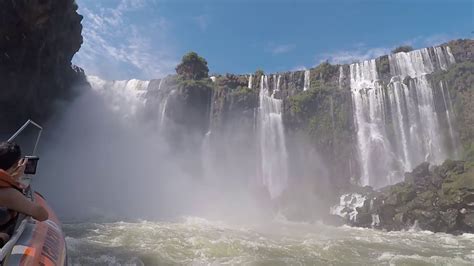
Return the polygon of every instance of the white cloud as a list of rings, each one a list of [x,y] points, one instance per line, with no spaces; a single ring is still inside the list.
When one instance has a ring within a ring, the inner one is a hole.
[[[296,66],[289,70],[292,71],[303,71],[308,69],[307,67],[302,65],[297,65],[299,66]]]
[[[287,53],[291,51],[297,47],[293,44],[278,44],[270,43],[265,50],[268,51],[274,55],[277,55]]]
[[[202,31],[206,31],[208,27],[209,23],[209,18],[208,16],[203,14],[204,15],[198,15],[200,16],[193,17],[193,19],[196,23],[200,29]]]
[[[294,49],[295,46],[293,45],[281,45],[274,47],[272,51],[275,55],[276,54],[286,53]]]
[[[362,61],[375,58],[386,54],[390,53],[391,49],[382,47],[378,48],[370,48],[370,49],[359,46],[359,47],[355,48],[351,50],[343,50],[327,53],[322,54],[317,56],[317,63],[323,62],[327,60],[328,61],[335,64],[343,64],[350,63],[358,61]]]
[[[456,36],[448,34],[444,34],[440,33],[441,34],[437,34],[428,36],[418,36],[403,43],[417,48],[433,46],[439,45],[454,39],[458,38],[458,36]]]
[[[377,57],[388,54],[395,48],[402,45],[409,45],[416,49],[420,48],[433,46],[442,44],[453,39],[459,38],[459,36],[444,34],[434,34],[436,35],[424,36],[420,36],[395,44],[390,47],[369,47],[363,42],[354,43],[353,48],[351,49],[341,50],[327,53],[323,53],[316,56],[316,64],[326,61],[336,64],[343,64],[377,58]]]
[[[144,12],[149,6],[149,2],[144,0],[121,0],[113,8],[100,6],[95,8],[89,7],[80,8],[79,12],[84,15],[82,35],[85,39],[81,49],[74,59],[74,63],[84,68],[87,74],[100,76],[106,79],[129,79],[133,78],[148,79],[162,77],[174,71],[174,65],[178,64],[167,34],[169,24],[165,18],[157,16],[152,17],[144,22],[129,21],[128,16],[130,12]]]

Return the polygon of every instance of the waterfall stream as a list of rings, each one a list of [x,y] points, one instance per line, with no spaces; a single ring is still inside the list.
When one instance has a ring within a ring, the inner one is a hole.
[[[412,170],[416,165],[424,161],[437,164],[448,158],[450,154],[444,143],[444,137],[440,132],[441,126],[435,109],[433,88],[426,75],[438,70],[444,70],[455,61],[449,48],[435,47],[393,54],[388,57],[392,79],[385,86],[378,75],[376,60],[370,60],[350,65],[350,83],[354,106],[354,117],[357,128],[357,143],[361,167],[361,185],[370,185],[376,187],[380,187],[402,181],[404,172]],[[448,124],[451,125],[451,117],[447,111]],[[450,139],[454,138],[452,133]]]
[[[271,95],[269,89],[267,76],[262,76],[260,85],[259,100],[260,105],[259,109],[260,113],[260,128],[261,168],[262,182],[267,188],[272,198],[276,198],[283,192],[287,185],[288,181],[288,170],[287,161],[288,157],[285,140],[284,129],[282,118],[282,99],[275,99],[275,93],[279,92],[280,78],[273,78],[276,83],[273,91]]]

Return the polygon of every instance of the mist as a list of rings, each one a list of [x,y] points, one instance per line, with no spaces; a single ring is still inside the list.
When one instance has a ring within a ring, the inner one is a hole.
[[[143,119],[140,113],[141,103],[139,97],[131,100],[132,95],[111,90],[83,88],[81,95],[63,110],[60,115],[44,126],[44,133],[39,146],[40,161],[37,174],[33,181],[34,188],[44,195],[48,201],[64,221],[103,220],[107,221],[124,220],[159,219],[167,220],[190,215],[235,220],[252,217],[259,220],[272,211],[271,206],[263,204],[257,193],[249,188],[248,180],[256,177],[241,175],[237,172],[228,174],[229,178],[219,176],[213,171],[190,171],[185,167],[192,160],[197,160],[201,165],[202,154],[191,153],[194,149],[177,151],[162,135],[156,125],[156,121]],[[238,159],[246,156],[236,154],[232,159],[233,165],[239,165]]]

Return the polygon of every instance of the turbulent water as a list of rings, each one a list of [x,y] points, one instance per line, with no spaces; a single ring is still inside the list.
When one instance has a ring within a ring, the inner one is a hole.
[[[446,119],[450,127],[450,136],[443,135],[435,107],[433,86],[429,82],[427,75],[437,70],[446,70],[448,65],[455,63],[449,48],[436,47],[417,50],[407,53],[403,52],[389,55],[388,59],[391,73],[391,79],[387,86],[383,86],[377,67],[376,59],[350,64],[350,84],[353,95],[355,125],[357,125],[357,136],[359,156],[361,164],[361,185],[370,185],[376,187],[380,187],[402,181],[404,172],[411,171],[415,166],[424,161],[436,164],[440,163],[449,157],[456,157],[456,142],[452,127],[452,116],[449,107],[450,101],[444,97],[446,109]],[[454,144],[447,148],[446,142]],[[443,96],[445,90],[441,86]]]
[[[342,227],[331,227],[320,224],[291,223],[283,221],[275,221],[259,226],[230,225],[220,222],[213,222],[199,218],[186,218],[178,222],[151,222],[145,221],[133,223],[120,222],[100,224],[96,223],[66,224],[64,227],[68,235],[67,240],[70,264],[132,265],[242,265],[470,265],[474,259],[474,235],[466,234],[459,236],[421,231],[386,232],[369,229]]]

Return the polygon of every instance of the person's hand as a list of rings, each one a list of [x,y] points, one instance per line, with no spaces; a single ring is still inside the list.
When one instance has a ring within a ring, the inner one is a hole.
[[[16,181],[20,181],[20,179],[23,175],[26,167],[26,164],[28,160],[27,158],[20,159],[16,167],[13,171],[11,175]]]

